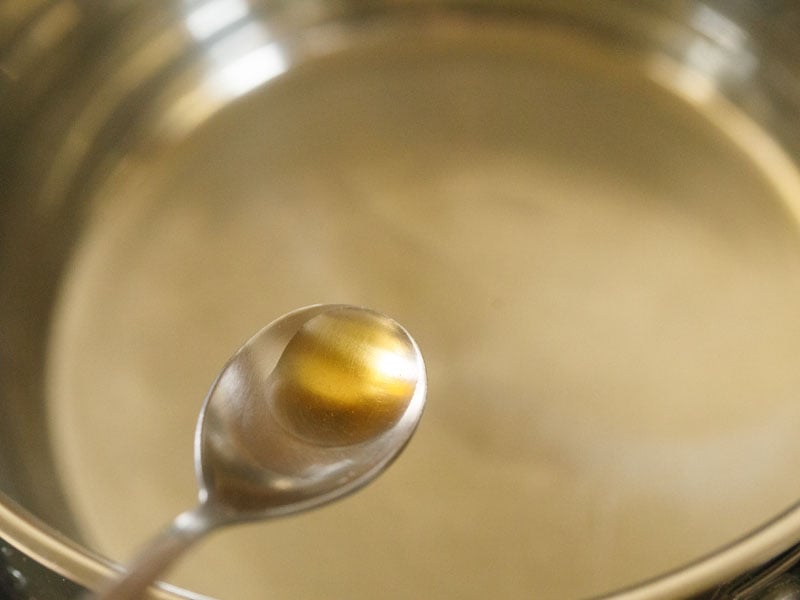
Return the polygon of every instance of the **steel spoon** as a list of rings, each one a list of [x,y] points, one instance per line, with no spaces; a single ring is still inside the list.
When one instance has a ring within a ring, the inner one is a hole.
[[[195,435],[195,467],[199,490],[199,505],[175,518],[171,525],[148,545],[124,575],[96,596],[102,600],[132,600],[141,598],[147,588],[197,540],[220,526],[287,515],[322,505],[357,490],[379,475],[403,449],[417,426],[425,404],[426,380],[424,363],[417,344],[402,326],[389,318],[371,310],[343,305],[316,305],[290,312],[259,331],[233,355],[212,384],[200,414]]]

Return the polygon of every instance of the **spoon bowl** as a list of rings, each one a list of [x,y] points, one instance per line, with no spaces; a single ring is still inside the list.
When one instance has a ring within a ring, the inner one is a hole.
[[[398,323],[374,311],[342,305],[317,305],[295,310],[263,328],[235,353],[212,386],[199,418],[195,443],[196,471],[202,502],[234,511],[239,519],[257,519],[292,513],[328,502],[361,487],[386,468],[408,442],[421,416],[426,390],[424,363],[416,343]]]
[[[313,305],[290,312],[263,328],[234,353],[211,386],[199,416],[195,437],[195,467],[199,490],[198,506],[182,514],[142,552],[123,576],[97,597],[103,600],[139,599],[148,586],[198,539],[222,525],[278,517],[309,509],[351,494],[379,475],[403,450],[417,426],[425,404],[426,380],[424,363],[417,344],[404,328],[388,317],[371,310],[345,305]]]

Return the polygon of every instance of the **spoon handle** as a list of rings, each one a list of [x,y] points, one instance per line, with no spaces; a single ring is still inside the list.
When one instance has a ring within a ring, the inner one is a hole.
[[[96,594],[95,600],[140,600],[145,597],[145,592],[188,548],[215,527],[215,521],[209,518],[202,505],[194,509],[180,514],[167,529],[150,541],[130,564],[126,572]]]

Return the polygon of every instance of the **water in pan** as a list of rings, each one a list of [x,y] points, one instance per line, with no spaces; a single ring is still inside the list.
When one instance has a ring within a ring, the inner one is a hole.
[[[400,461],[375,485],[345,502],[299,517],[220,533],[197,550],[170,578],[177,583],[222,598],[373,598],[446,597],[563,598],[596,594],[670,569],[736,538],[800,497],[800,442],[797,437],[800,341],[800,247],[795,223],[771,176],[701,115],[627,69],[569,45],[523,46],[477,37],[392,44],[346,53],[301,67],[218,116],[178,146],[131,156],[94,201],[95,209],[63,290],[51,347],[49,402],[61,473],[86,537],[99,549],[123,560],[156,528],[193,502],[192,433],[198,409],[214,375],[235,346],[279,313],[317,301],[367,305],[394,316],[416,336],[429,364],[429,408],[416,438]]]

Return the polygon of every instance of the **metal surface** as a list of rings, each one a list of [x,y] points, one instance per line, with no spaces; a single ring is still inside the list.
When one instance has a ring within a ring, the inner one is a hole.
[[[404,320],[431,349],[432,430],[470,441],[464,456],[493,456],[510,468],[538,452],[559,468],[568,450],[597,458],[597,486],[584,496],[598,510],[582,513],[580,498],[564,496],[554,503],[588,516],[576,529],[605,564],[585,560],[571,530],[557,530],[563,543],[534,568],[520,519],[512,529],[500,518],[526,505],[526,498],[471,519],[460,498],[477,498],[483,487],[472,479],[416,480],[430,507],[442,496],[454,504],[435,523],[483,523],[472,538],[455,524],[444,533],[470,540],[453,545],[476,550],[497,531],[514,538],[515,559],[482,569],[444,562],[447,583],[430,594],[524,597],[528,571],[553,578],[537,596],[587,581],[574,595],[602,595],[624,600],[723,595],[744,571],[758,582],[800,538],[800,513],[792,487],[794,360],[798,194],[797,158],[800,154],[800,16],[796,2],[473,2],[15,1],[0,2],[0,394],[0,536],[31,560],[78,585],[93,586],[112,572],[88,546],[102,547],[87,522],[89,487],[71,485],[63,466],[70,457],[52,440],[68,412],[58,400],[75,388],[78,374],[119,357],[155,372],[167,362],[182,382],[201,380],[225,349],[265,314],[250,307],[270,300],[269,310],[331,298],[377,306]],[[64,314],[78,313],[89,334],[106,324],[156,332],[106,347],[64,325]],[[123,369],[101,390],[78,388],[99,399],[122,388],[193,395],[189,385],[152,386]],[[638,544],[655,520],[668,532],[661,554],[625,580],[622,570],[647,555]],[[258,269],[235,252],[267,233],[271,242]],[[226,315],[212,301],[242,288],[240,315]],[[669,532],[672,513],[655,508],[680,502],[697,510]],[[140,271],[156,248],[175,260],[146,277]],[[197,362],[175,364],[172,335],[197,352]],[[626,497],[620,466],[639,467],[637,493]],[[445,536],[414,529],[421,557]],[[421,448],[456,467],[459,455],[427,451],[431,438],[424,430]],[[263,271],[291,285],[251,288]],[[714,462],[706,451],[728,434],[731,446]],[[263,190],[280,199],[261,212],[254,198]],[[143,516],[131,505],[124,520],[136,531]],[[169,447],[151,461],[171,473]],[[457,333],[466,321],[483,324],[471,338]],[[543,442],[548,420],[566,423]],[[533,393],[534,418],[525,409],[525,385]],[[204,335],[187,341],[182,319]],[[695,465],[702,494],[689,494]],[[106,533],[126,525],[102,522],[94,527]],[[697,539],[697,545],[675,550],[671,542]],[[135,437],[109,426],[109,438]],[[522,433],[533,422],[537,446]],[[546,523],[530,521],[530,531],[548,531]],[[498,394],[509,400],[481,412]],[[397,526],[390,535],[399,546],[404,532]],[[143,488],[167,490],[170,479]]]

